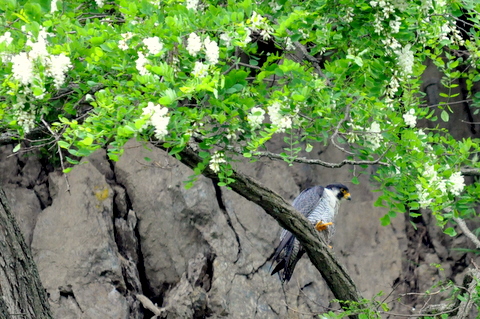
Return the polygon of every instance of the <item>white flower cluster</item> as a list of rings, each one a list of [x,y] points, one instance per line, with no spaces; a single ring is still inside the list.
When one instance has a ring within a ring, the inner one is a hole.
[[[211,157],[209,167],[216,173],[218,173],[220,170],[220,163],[226,163],[226,161],[224,158],[224,154],[220,152],[216,151]]]
[[[104,5],[104,0],[95,0],[96,3],[99,8],[102,8]]]
[[[414,55],[412,51],[411,50],[411,46],[412,45],[408,44],[400,50],[397,50],[398,60],[398,64],[400,71],[404,76],[408,77],[413,73]]]
[[[143,116],[149,116],[149,120],[146,124],[151,124],[155,129],[155,137],[160,140],[164,138],[168,133],[167,129],[169,122],[170,118],[167,114],[169,108],[163,107],[159,104],[155,104],[152,102],[148,102],[147,107],[143,108]]]
[[[459,196],[460,194],[463,190],[465,186],[465,181],[463,175],[459,172],[454,172],[450,177],[448,181],[449,185],[450,192],[455,196]]]
[[[270,39],[272,34],[274,30],[273,29],[268,23],[268,22],[267,18],[263,17],[256,12],[254,11],[253,10],[252,15],[248,20],[247,18],[247,24],[250,28],[252,31],[259,32],[263,39],[266,40]],[[248,36],[249,38],[249,33]]]
[[[20,52],[20,53],[11,57],[13,78],[19,81],[22,85],[26,86],[30,84],[33,80],[34,76],[34,70],[33,61],[31,60],[26,52]]]
[[[406,114],[403,114],[403,117],[406,125],[413,128],[414,127],[416,126],[417,118],[415,115],[415,111],[412,107]]]
[[[372,122],[372,123],[369,129],[366,129],[367,134],[365,139],[370,143],[373,150],[377,149],[382,145],[383,137],[380,133],[381,133],[380,125],[376,122]]]
[[[199,78],[205,77],[208,73],[209,66],[212,65],[217,64],[219,60],[219,48],[216,42],[211,40],[208,35],[203,42],[199,36],[194,32],[192,32],[187,39],[187,44],[186,48],[190,55],[195,56],[200,52],[203,47],[205,53],[205,57],[207,64],[196,60],[192,74],[193,76]]]
[[[259,128],[263,122],[265,117],[265,111],[261,108],[257,107],[253,107],[250,112],[250,113],[247,117],[247,119],[253,129]]]
[[[121,33],[122,38],[123,39],[119,40],[118,47],[122,50],[124,51],[128,49],[129,48],[127,42],[130,39],[135,35],[131,32]]]
[[[189,36],[187,40],[187,46],[186,48],[190,55],[195,56],[201,51],[202,47],[202,42],[200,38],[196,33],[192,32]]]
[[[430,189],[434,190],[438,190],[443,195],[450,193],[455,196],[460,195],[463,190],[465,186],[464,178],[460,172],[456,172],[451,175],[448,179],[444,179],[438,176],[438,174],[433,165],[427,164],[426,163],[422,176],[427,182],[430,188],[424,188],[421,183],[416,184],[417,192],[419,198],[418,201],[421,208],[426,208],[432,203],[434,199],[431,194]]]
[[[44,76],[53,78],[55,86],[58,90],[64,84],[66,77],[66,73],[72,66],[71,62],[69,57],[62,53],[58,55],[49,54],[47,48],[48,42],[46,38],[53,35],[47,32],[45,28],[41,28],[38,34],[36,41],[33,40],[33,35],[28,31],[26,45],[30,47],[30,52],[21,52],[10,57],[4,61],[5,63],[12,62],[12,74],[13,78],[19,81],[24,87],[24,93],[31,93],[33,85],[37,85],[44,82],[37,70],[37,64],[41,64],[45,69]],[[11,37],[10,34],[5,33],[3,37],[5,42],[10,42]],[[40,91],[44,91],[45,87],[39,87]],[[42,98],[43,94],[34,97],[37,98]]]
[[[348,7],[346,10],[344,17],[343,15],[343,20],[347,23],[349,23],[353,21],[353,17],[356,15],[353,13],[354,9],[353,7]]]
[[[448,21],[441,27],[441,31],[439,37],[440,40],[448,40],[452,41],[461,46],[465,45],[465,42],[460,33],[460,32],[455,25],[451,25]]]
[[[15,112],[17,116],[17,124],[21,126],[23,128],[25,135],[33,129],[34,125],[35,116],[33,114],[26,112],[22,110],[18,110]]]
[[[5,43],[7,47],[8,46],[12,43],[13,39],[11,36],[11,32],[10,31],[6,31],[1,37],[0,35],[0,43]]]
[[[136,69],[139,71],[140,75],[148,75],[151,73],[146,69],[145,65],[148,64],[149,61],[141,51],[139,51],[138,54],[138,59],[135,61],[136,65]]]
[[[145,38],[142,42],[146,45],[150,55],[155,55],[159,53],[160,53],[163,48],[163,44],[160,40],[159,37],[156,36],[154,37]]]
[[[212,65],[218,63],[219,57],[219,49],[218,44],[214,41],[212,41],[208,35],[202,44],[200,37],[196,33],[192,32],[189,36],[187,40],[187,45],[186,49],[192,56],[196,56],[202,49],[204,47],[207,62]]]
[[[374,33],[380,34],[384,30],[383,23],[385,20],[389,19],[394,12],[395,8],[394,4],[384,0],[378,1],[370,1],[371,8],[378,8],[380,10],[375,13],[374,28]],[[398,33],[400,26],[400,22],[398,16],[396,18],[390,21],[389,25],[392,33]]]
[[[207,35],[207,37],[204,41],[206,57],[207,61],[211,64],[215,64],[218,63],[219,57],[219,49],[218,45],[215,41],[211,41],[209,37]]]
[[[47,69],[46,74],[54,79],[54,83],[56,88],[58,89],[62,86],[65,81],[66,73],[72,66],[70,59],[63,52],[59,55],[51,55],[47,58],[46,63]]]
[[[201,62],[197,61],[196,60],[195,64],[192,74],[195,76],[193,77],[201,78],[205,77],[208,73],[208,68],[209,66]]]
[[[52,0],[51,2],[51,6],[50,13],[53,13],[57,11],[58,10],[57,5],[57,0]]]
[[[268,111],[268,114],[272,123],[276,128],[277,126],[277,132],[281,133],[288,129],[292,127],[292,117],[290,116],[281,114],[281,110],[282,104],[278,101],[274,101],[271,105],[267,107]]]
[[[190,10],[196,10],[198,6],[199,0],[186,0],[186,8]]]

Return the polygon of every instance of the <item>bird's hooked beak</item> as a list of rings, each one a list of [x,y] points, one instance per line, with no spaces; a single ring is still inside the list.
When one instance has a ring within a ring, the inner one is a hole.
[[[344,198],[347,200],[351,200],[351,194],[349,192],[345,192],[347,193],[344,193]]]

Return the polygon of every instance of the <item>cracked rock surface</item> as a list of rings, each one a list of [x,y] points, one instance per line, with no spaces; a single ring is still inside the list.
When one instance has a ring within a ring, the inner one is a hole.
[[[146,296],[162,318],[311,318],[338,305],[330,303],[333,297],[320,275],[306,256],[299,261],[291,281],[283,287],[276,276],[270,276],[270,260],[278,243],[280,226],[259,207],[230,190],[215,186],[211,180],[200,176],[191,189],[185,189],[184,184],[194,172],[155,146],[131,141],[125,146],[125,154],[115,163],[109,162],[103,149],[85,159],[68,174],[69,192],[64,175],[51,171],[33,156],[26,159],[18,155],[7,157],[11,152],[12,146],[2,146],[0,153],[0,178],[27,243],[31,245],[41,278],[56,318],[60,319],[81,318],[149,319],[155,315],[136,296]],[[381,227],[378,219],[386,213],[385,209],[373,207],[376,196],[369,184],[368,175],[374,171],[370,167],[359,177],[361,185],[348,184],[353,175],[348,167],[333,171],[317,166],[299,165],[289,166],[285,163],[261,160],[248,164],[236,163],[236,169],[243,171],[274,190],[290,202],[303,189],[312,185],[339,182],[349,185],[354,200],[343,204],[336,222],[336,234],[333,240],[334,252],[357,284],[364,297],[371,298],[381,291],[395,295],[399,293],[425,291],[436,281],[450,279],[459,283],[471,257],[452,248],[469,247],[463,235],[451,239],[435,227],[427,214],[416,222],[419,231],[414,231],[407,216],[398,216],[388,227]],[[343,155],[332,147],[312,150],[319,158],[333,162],[341,160]],[[406,300],[409,309],[418,304],[417,300]],[[430,264],[441,264],[443,272]],[[404,310],[392,307],[396,313]]]

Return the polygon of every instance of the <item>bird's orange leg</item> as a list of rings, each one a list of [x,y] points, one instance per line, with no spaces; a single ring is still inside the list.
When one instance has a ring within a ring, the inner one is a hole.
[[[318,221],[316,225],[315,224],[315,229],[319,231],[323,231],[327,229],[327,226],[332,225],[334,224],[332,222],[324,223],[322,222],[324,221]]]

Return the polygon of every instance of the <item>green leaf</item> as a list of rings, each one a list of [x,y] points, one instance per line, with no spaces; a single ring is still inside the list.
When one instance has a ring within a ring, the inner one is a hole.
[[[79,161],[73,159],[67,156],[65,156],[65,157],[67,161],[68,162],[74,165],[79,164]]]
[[[61,148],[68,149],[70,146],[70,144],[64,141],[59,141],[57,142],[58,144]]]
[[[92,144],[93,142],[93,138],[91,137],[86,137],[86,138],[79,142],[80,143],[86,146],[88,146]]]
[[[0,10],[3,11],[12,10],[12,11],[16,8],[17,4],[17,1],[15,0],[4,0],[0,1]]]
[[[307,143],[305,150],[307,153],[311,152],[313,148],[313,146],[311,144]]]
[[[63,173],[65,173],[65,174],[70,172],[70,171],[74,168],[70,167],[65,169],[64,168]]]
[[[449,115],[447,111],[443,110],[442,110],[441,114],[441,118],[444,122],[448,122],[449,120]]]
[[[15,153],[19,151],[21,147],[21,146],[20,142],[19,144],[17,144],[14,148],[12,152]]]
[[[456,236],[457,234],[454,228],[453,227],[449,227],[445,229],[444,232],[446,234],[452,237]]]
[[[204,159],[210,157],[210,153],[208,152],[200,151],[198,155],[202,158]]]
[[[390,217],[388,215],[384,215],[384,216],[380,218],[381,224],[383,226],[388,226],[391,222]]]
[[[352,183],[353,184],[358,185],[359,183],[358,177],[356,176],[354,176],[351,181]]]
[[[148,162],[152,161],[150,160],[152,159],[148,157],[144,157],[144,160]]]

